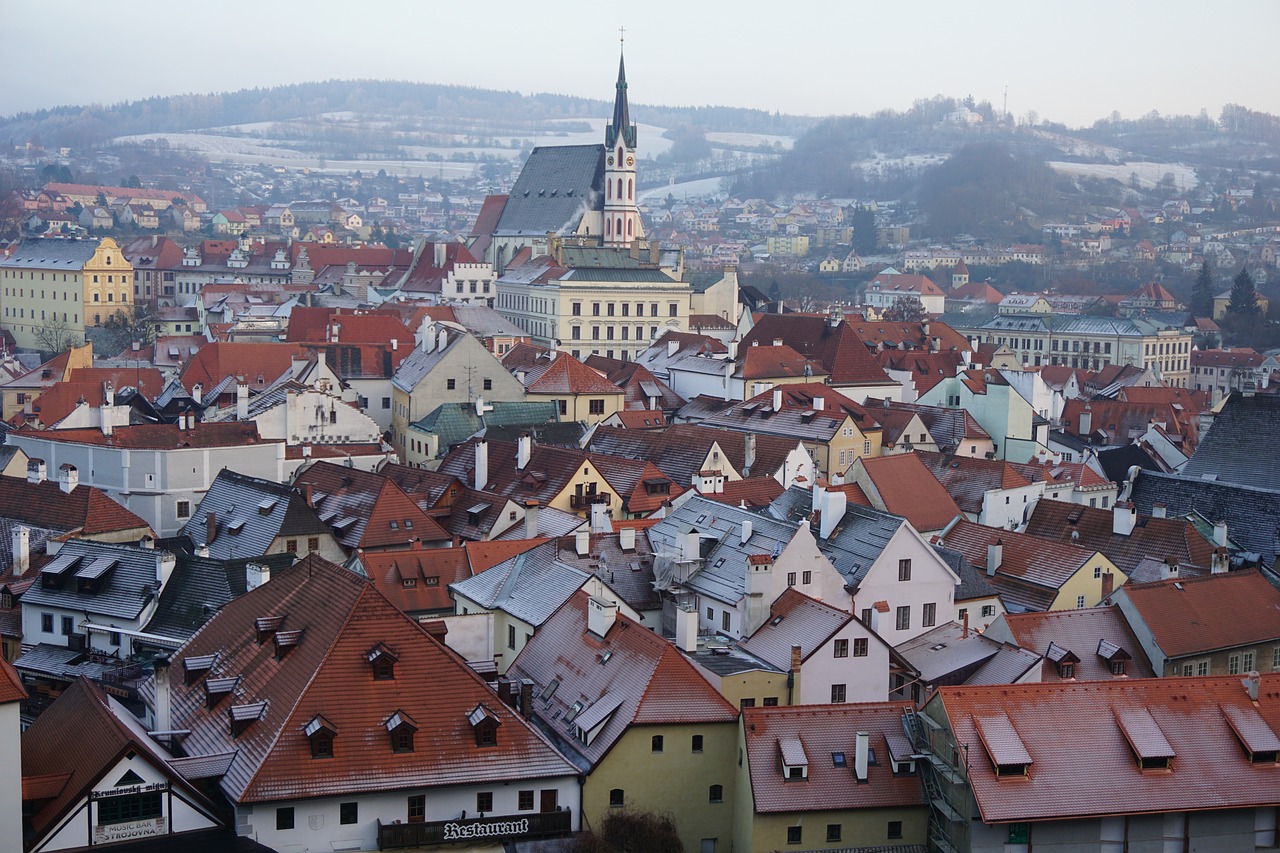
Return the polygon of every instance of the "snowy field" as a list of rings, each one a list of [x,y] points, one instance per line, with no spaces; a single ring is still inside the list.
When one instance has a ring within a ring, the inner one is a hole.
[[[791,149],[794,144],[794,137],[753,133],[727,132],[708,132],[704,135],[713,148],[717,143],[739,147],[770,147],[778,145],[787,150]]]
[[[638,195],[638,201],[644,201],[650,199],[665,199],[669,194],[677,199],[698,198],[720,195],[723,178],[715,177],[675,183],[640,191]]]
[[[1100,164],[1051,161],[1046,164],[1056,171],[1066,174],[1102,179],[1114,179],[1128,185],[1132,174],[1137,173],[1140,183],[1146,188],[1154,187],[1165,174],[1172,173],[1179,192],[1191,190],[1198,185],[1198,178],[1194,169],[1183,164],[1173,163],[1132,162],[1128,163]]]

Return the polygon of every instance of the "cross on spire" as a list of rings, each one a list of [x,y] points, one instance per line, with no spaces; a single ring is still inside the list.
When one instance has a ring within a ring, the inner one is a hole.
[[[625,37],[625,27],[621,26],[619,27],[620,39],[620,45],[624,45]]]

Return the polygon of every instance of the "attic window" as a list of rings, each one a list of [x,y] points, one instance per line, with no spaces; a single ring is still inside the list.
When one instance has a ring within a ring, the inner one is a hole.
[[[244,528],[246,523],[244,519],[236,518],[228,526],[228,531],[233,534],[239,534]]]
[[[266,515],[271,513],[279,501],[274,498],[266,498],[258,504],[258,509],[261,514]]]
[[[833,766],[837,768],[845,768],[848,766],[845,752],[833,752],[831,754]]]
[[[403,519],[403,527],[406,529],[413,529],[413,523],[411,519]]]
[[[293,630],[291,631],[280,631],[276,633],[274,638],[275,644],[275,656],[277,660],[283,660],[299,643],[303,634],[303,630]]]
[[[491,747],[497,745],[497,730],[501,721],[482,703],[476,706],[468,715],[467,719],[473,730],[477,747]]]
[[[1023,777],[1028,775],[1033,760],[1009,718],[1004,712],[994,716],[973,718],[973,722],[978,734],[998,777]]]
[[[1116,721],[1138,763],[1139,768],[1143,770],[1170,770],[1175,753],[1159,726],[1146,707],[1122,710],[1113,710]]]
[[[336,735],[336,727],[321,715],[316,715],[304,726],[304,733],[310,743],[312,759],[334,758],[334,742]]]
[[[394,668],[399,656],[380,642],[368,653],[367,658],[371,665],[374,680],[395,680]]]
[[[802,741],[795,737],[779,739],[778,744],[780,757],[784,778],[788,780],[807,780],[808,762]]]
[[[240,681],[240,676],[210,678],[205,680],[206,707],[212,709],[224,698],[232,694],[239,685]]]
[[[1219,706],[1225,718],[1252,764],[1275,764],[1280,753],[1280,739],[1254,707],[1250,706]]]
[[[218,655],[216,654],[186,657],[183,662],[185,684],[189,686],[195,683],[199,678],[210,670],[216,662]]]
[[[261,617],[255,620],[256,642],[261,645],[274,636],[285,618],[282,614],[277,616]]]
[[[237,737],[242,733],[254,722],[261,719],[267,707],[267,702],[256,702],[239,705],[233,705],[229,710],[230,733],[232,737]]]
[[[414,736],[418,728],[415,722],[407,714],[398,710],[386,720],[385,725],[390,737],[392,753],[410,753],[414,751]]]
[[[399,530],[399,523],[393,519],[389,521],[389,526],[391,530]]]

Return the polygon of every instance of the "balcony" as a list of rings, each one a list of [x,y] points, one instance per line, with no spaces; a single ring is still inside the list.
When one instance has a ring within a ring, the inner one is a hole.
[[[594,504],[603,504],[608,505],[612,499],[612,494],[608,492],[598,492],[593,494],[573,495],[570,496],[570,502],[571,508],[575,510],[588,508]]]
[[[418,823],[400,823],[384,824],[378,821],[378,850],[388,850],[450,844],[471,839],[492,841],[515,840],[525,841],[566,836],[572,833],[572,816],[569,808],[550,812],[528,812],[512,815]]]

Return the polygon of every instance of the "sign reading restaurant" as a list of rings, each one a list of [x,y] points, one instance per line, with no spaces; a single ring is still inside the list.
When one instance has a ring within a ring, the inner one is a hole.
[[[528,834],[530,825],[528,818],[519,820],[493,821],[477,821],[464,823],[452,822],[447,822],[443,825],[445,841],[480,838],[515,836]]]

